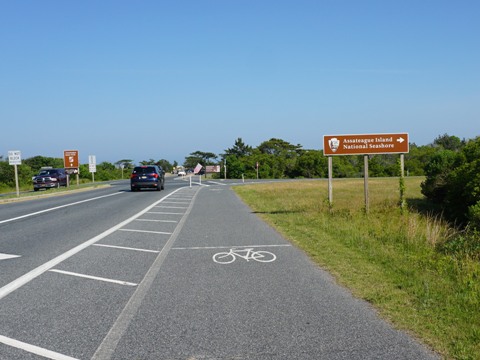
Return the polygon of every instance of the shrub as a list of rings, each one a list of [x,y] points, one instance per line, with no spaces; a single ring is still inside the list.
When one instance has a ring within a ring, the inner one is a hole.
[[[479,227],[480,207],[480,136],[475,139],[470,140],[460,152],[456,152],[451,150],[443,150],[434,155],[425,168],[427,179],[421,184],[422,192],[427,198],[436,203],[440,204],[444,213],[449,220],[463,226],[467,226],[469,221],[471,227]]]

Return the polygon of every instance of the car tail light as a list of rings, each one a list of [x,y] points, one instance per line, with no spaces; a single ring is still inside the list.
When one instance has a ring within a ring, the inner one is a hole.
[[[137,175],[132,173],[130,177],[132,179],[136,178],[137,176]]]
[[[158,178],[158,174],[154,173],[152,175],[154,178]]]

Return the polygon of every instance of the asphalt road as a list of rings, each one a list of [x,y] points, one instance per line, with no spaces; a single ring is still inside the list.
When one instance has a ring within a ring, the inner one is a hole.
[[[404,333],[397,331],[380,319],[368,304],[355,298],[275,231],[257,218],[236,196],[225,181],[189,182],[179,178],[168,178],[165,191],[130,192],[128,183],[119,183],[104,189],[0,205],[0,359],[264,359],[435,359],[435,355]]]

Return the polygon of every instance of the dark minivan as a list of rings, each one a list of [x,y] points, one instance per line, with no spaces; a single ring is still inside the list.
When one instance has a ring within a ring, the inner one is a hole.
[[[138,166],[133,169],[130,179],[131,190],[135,191],[139,190],[143,188],[154,188],[159,191],[164,189],[165,174],[161,166],[154,165],[147,165],[143,166]]]

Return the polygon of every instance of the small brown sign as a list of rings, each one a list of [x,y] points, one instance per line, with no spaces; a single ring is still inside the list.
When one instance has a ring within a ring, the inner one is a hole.
[[[396,134],[369,134],[347,135],[325,135],[323,143],[325,156],[347,155],[387,154],[404,153],[409,153],[409,142],[408,133],[400,133]]]
[[[64,153],[64,166],[66,169],[73,168],[78,169],[79,165],[78,152],[78,150],[65,150]]]

